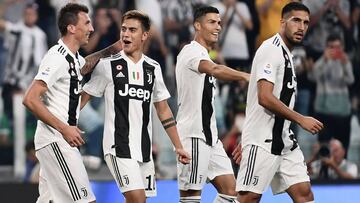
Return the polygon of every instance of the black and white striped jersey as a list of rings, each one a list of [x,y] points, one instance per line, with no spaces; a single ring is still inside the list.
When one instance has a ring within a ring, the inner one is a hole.
[[[176,78],[178,97],[177,127],[181,138],[190,137],[196,137],[205,140],[208,145],[213,146],[215,145],[218,138],[218,134],[216,124],[214,102],[216,80],[213,76],[199,72],[198,68],[200,61],[204,60],[211,61],[207,49],[197,42],[193,40],[190,44],[185,45],[177,57],[176,72]]]
[[[4,44],[8,52],[5,69],[4,83],[14,85],[24,90],[28,87],[36,74],[39,65],[42,58],[45,54],[47,50],[47,46],[46,35],[40,28],[36,26],[32,27],[28,27],[22,22],[17,23],[13,24],[14,23],[7,22],[5,25],[5,36]]]
[[[276,115],[263,107],[259,105],[258,98],[257,81],[264,79],[274,84],[273,95],[291,109],[294,107],[297,85],[294,67],[291,53],[279,34],[277,34],[262,43],[255,55],[252,66],[248,90],[246,113],[244,128],[242,135],[242,143],[243,147],[250,144],[260,146],[273,154],[278,155],[286,153],[296,148],[298,145],[293,133],[290,129],[291,121],[285,119]]]
[[[93,96],[105,96],[105,119],[103,145],[104,155],[109,154],[122,158],[129,158],[137,160],[141,162],[147,162],[151,160],[152,130],[152,120],[151,116],[153,103],[168,99],[170,95],[164,84],[160,65],[155,61],[144,55],[136,64],[122,51],[118,54],[101,60],[95,68],[88,83],[85,84],[83,90]]]
[[[77,121],[80,109],[80,93],[82,88],[81,84],[82,76],[80,73],[80,69],[85,63],[85,59],[77,53],[73,54],[63,42],[61,39],[58,43],[51,48],[49,50],[42,60],[37,74],[34,80],[40,80],[46,83],[48,89],[42,99],[45,105],[51,113],[63,122],[73,126],[77,125]],[[63,139],[62,135],[56,130],[39,120],[35,134],[35,148],[39,149],[53,142],[56,142]]]

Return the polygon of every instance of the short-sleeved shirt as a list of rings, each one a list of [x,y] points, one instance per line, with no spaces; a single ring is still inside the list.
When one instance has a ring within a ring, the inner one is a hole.
[[[242,143],[244,147],[249,144],[260,146],[272,154],[279,155],[287,153],[291,150],[294,150],[298,145],[293,133],[290,128],[291,121],[285,119],[276,115],[259,104],[257,84],[260,80],[265,80],[274,84],[274,86],[272,94],[292,110],[294,106],[296,91],[296,79],[292,56],[288,48],[283,41],[280,35],[277,34],[265,41],[263,43],[256,52],[253,62],[249,84],[247,99],[246,115],[243,133],[242,134]]]
[[[181,138],[194,137],[204,139],[208,145],[213,146],[215,145],[218,139],[218,134],[216,125],[214,101],[216,81],[214,77],[204,73],[200,73],[198,69],[200,61],[208,61],[212,62],[209,56],[207,49],[197,42],[193,40],[190,44],[185,45],[177,57],[176,72],[176,78],[178,97],[177,127]]]
[[[81,82],[83,77],[80,73],[80,68],[85,64],[85,60],[78,53],[73,54],[61,39],[58,43],[51,48],[49,50],[42,60],[37,74],[34,80],[40,80],[46,83],[48,89],[43,96],[42,99],[48,110],[56,117],[63,122],[73,126],[77,125],[80,108],[80,94],[82,87]],[[53,142],[64,141],[63,136],[58,131],[39,120],[37,124],[35,135],[35,148],[39,149]]]
[[[5,26],[4,45],[8,52],[6,62],[4,79],[4,83],[8,84],[13,85],[24,90],[28,87],[36,74],[41,61],[47,51],[47,46],[46,35],[40,28],[36,26],[30,27],[26,26],[23,22],[14,23],[6,22]]]
[[[141,59],[135,63],[122,51],[118,54],[101,60],[95,68],[88,83],[85,84],[83,90],[89,94],[98,97],[105,96],[105,119],[103,145],[104,155],[111,154],[120,158],[129,158],[137,160],[141,162],[148,162],[152,159],[151,154],[152,132],[152,121],[151,116],[153,103],[168,99],[170,95],[164,84],[160,65],[155,61],[144,55],[142,55]]]

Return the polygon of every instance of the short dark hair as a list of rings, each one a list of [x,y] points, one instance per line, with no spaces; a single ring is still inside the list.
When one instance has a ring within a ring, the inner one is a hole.
[[[25,9],[33,9],[37,11],[39,7],[37,3],[28,3],[25,5]]]
[[[88,8],[84,5],[73,3],[68,3],[60,10],[58,20],[58,27],[61,34],[61,36],[63,36],[67,34],[67,26],[71,24],[72,25],[76,25],[78,21],[78,13],[83,12],[87,13],[89,12]]]
[[[219,10],[217,8],[210,6],[201,6],[197,8],[196,8],[194,13],[193,20],[195,22],[199,20],[199,18],[203,17],[204,16],[208,13],[214,13],[219,14]]]
[[[326,44],[330,42],[333,42],[339,40],[341,42],[342,42],[342,38],[340,37],[341,36],[335,33],[333,33],[329,35],[326,39]]]
[[[131,19],[135,19],[140,21],[142,25],[143,30],[147,32],[150,30],[151,25],[151,21],[148,15],[143,12],[142,12],[138,10],[129,10],[131,11],[127,11],[122,17],[122,22],[124,22],[124,20]]]
[[[301,3],[297,2],[291,2],[287,4],[283,7],[281,16],[282,18],[288,13],[294,10],[297,11],[304,11],[308,13],[310,16],[310,9],[309,11],[308,7]]]

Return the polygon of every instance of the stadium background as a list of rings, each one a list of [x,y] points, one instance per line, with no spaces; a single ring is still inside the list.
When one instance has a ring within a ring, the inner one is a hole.
[[[101,37],[91,46],[83,48],[81,52],[84,56],[101,49],[116,41],[119,35],[118,29],[120,16],[126,11],[132,9],[140,9],[149,14],[155,26],[145,52],[162,64],[165,81],[172,97],[169,101],[172,109],[176,112],[176,87],[174,81],[174,69],[175,57],[180,47],[191,39],[192,30],[191,26],[192,10],[194,5],[204,3],[215,5],[222,5],[216,0],[192,0],[187,1],[167,0],[78,0],[90,7],[95,29]],[[32,156],[31,145],[36,123],[28,111],[26,114],[27,120],[26,125],[14,126],[14,128],[23,129],[24,133],[20,135],[15,135],[11,127],[12,122],[5,114],[6,109],[1,105],[6,102],[3,97],[0,102],[0,202],[35,202],[37,195],[37,186],[34,180],[26,176],[28,170],[32,171],[36,163]],[[102,100],[95,100],[83,116],[86,122],[80,122],[80,127],[86,131],[88,145],[81,149],[83,154],[95,194],[99,202],[121,202],[122,198],[104,163],[95,158],[101,156],[101,142],[103,106]],[[175,178],[176,168],[173,150],[167,137],[161,127],[160,123],[155,123],[154,130],[154,154],[156,158],[158,177],[158,197],[149,200],[149,202],[177,202],[178,193]],[[58,34],[56,26],[56,13],[68,0],[1,0],[0,5],[0,19],[15,23],[22,19],[22,11],[28,3],[37,3],[39,15],[38,25],[46,34],[48,47],[52,46],[58,40]],[[221,83],[217,108],[219,131],[222,138],[232,138],[223,140],[229,152],[236,141],[238,134],[233,131],[236,124],[236,118],[243,113],[246,88],[242,85]],[[349,4],[349,28],[346,23],[341,25],[346,52],[351,60],[355,77],[355,83],[349,87],[351,98],[357,101],[359,97],[359,41],[358,27],[359,19],[359,0],[340,0]],[[358,202],[360,198],[360,180],[349,181],[341,180],[320,180],[313,179],[313,188],[316,202]],[[258,43],[256,37],[264,25],[256,5],[265,2],[269,2],[269,7],[285,4],[287,0],[240,0],[241,4],[247,6],[253,25],[238,32],[245,32],[247,47],[239,47],[243,50],[247,50],[248,56],[237,61],[239,65],[246,71],[250,71],[250,62]],[[360,136],[358,104],[354,103],[352,111],[350,142],[347,159],[354,162],[359,166],[360,160]],[[298,130],[298,140],[307,160],[311,158],[313,145],[318,137],[311,136],[302,130]],[[0,80],[4,81],[5,64],[8,57],[5,46],[7,37],[0,31]],[[287,195],[273,196],[269,189],[264,195],[262,202],[291,202]],[[212,52],[211,56],[219,62],[227,63],[230,67],[233,61],[227,60],[225,51],[223,47]],[[216,193],[213,187],[208,185],[203,194],[203,202],[211,202]],[[305,40],[304,46],[308,56],[316,58],[316,53],[307,50],[309,40]],[[224,35],[221,43],[226,43],[225,39],[230,40],[233,30],[227,31],[222,33],[231,32]],[[311,102],[307,107],[308,116],[313,114],[314,109]],[[304,103],[305,97],[300,97],[298,103]],[[315,92],[313,85],[309,90]],[[1,85],[0,90],[4,90],[5,86]],[[277,27],[271,23],[272,28]]]

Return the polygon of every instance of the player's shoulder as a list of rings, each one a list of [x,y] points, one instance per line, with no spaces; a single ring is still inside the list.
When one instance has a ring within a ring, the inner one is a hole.
[[[121,59],[123,58],[123,54],[122,56],[121,52],[114,54],[107,57],[101,58],[100,57],[100,62],[107,62]]]
[[[274,36],[264,41],[258,49],[257,52],[259,52],[268,56],[272,56],[282,52],[281,37],[278,35],[274,35]]]
[[[144,62],[145,62],[155,67],[156,68],[160,68],[160,64],[158,62],[151,58],[145,55],[144,56]]]
[[[47,60],[52,62],[53,63],[61,63],[65,61],[66,61],[66,55],[68,54],[67,51],[63,45],[57,44],[53,46],[52,46],[45,55],[44,58],[44,60]]]
[[[208,55],[206,48],[205,48],[197,42],[196,41],[192,41],[192,42],[184,46],[180,52],[178,56],[178,60],[182,61],[183,60],[187,61],[188,60],[194,57],[201,55]]]

